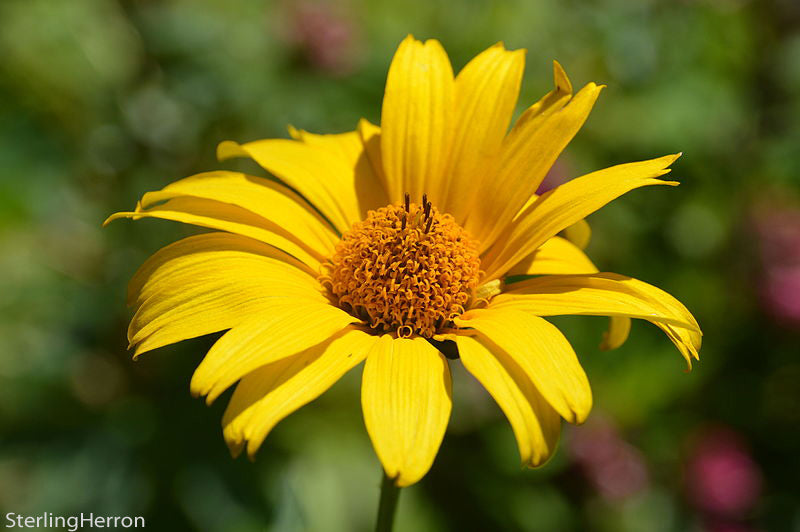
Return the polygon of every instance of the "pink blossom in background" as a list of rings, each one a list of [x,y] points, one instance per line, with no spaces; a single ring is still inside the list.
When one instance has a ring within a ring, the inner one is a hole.
[[[754,222],[759,258],[761,263],[762,273],[759,280],[759,294],[765,310],[780,321],[795,326],[800,325],[800,209],[786,206],[779,206],[771,202],[762,205],[755,211]]]
[[[646,489],[649,484],[648,470],[641,452],[623,439],[615,426],[606,418],[601,415],[594,415],[585,425],[574,428],[569,444],[569,453],[601,496],[609,500],[621,500]]]
[[[762,483],[762,475],[759,467],[751,457],[745,444],[735,432],[722,428],[704,431],[695,445],[687,465],[686,486],[690,502],[697,508],[714,516],[725,518],[741,518],[754,508],[761,493]],[[726,522],[725,526],[734,526]]]
[[[356,62],[357,36],[356,25],[347,14],[346,3],[334,3],[322,1],[301,1],[288,3],[289,30],[286,39],[299,50],[310,65],[329,74],[338,75],[346,75],[354,70]]]

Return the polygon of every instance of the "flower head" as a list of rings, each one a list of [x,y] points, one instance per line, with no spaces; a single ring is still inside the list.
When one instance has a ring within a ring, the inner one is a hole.
[[[480,259],[476,244],[449,214],[442,214],[424,197],[421,205],[412,204],[407,194],[403,205],[393,205],[369,212],[365,221],[356,223],[351,230],[344,234],[328,266],[330,274],[322,277],[323,284],[327,283],[339,306],[361,317],[374,328],[387,332],[396,332],[398,337],[407,338],[414,334],[430,338],[456,317],[463,314],[477,287],[480,275]]]
[[[570,180],[540,196],[535,193],[556,158],[583,124],[603,87],[590,83],[576,93],[561,66],[555,63],[555,88],[521,114],[509,131],[524,66],[524,51],[507,51],[500,43],[479,54],[454,77],[447,55],[437,41],[420,42],[409,36],[400,46],[389,69],[380,128],[362,119],[354,132],[323,136],[290,128],[293,139],[268,139],[242,144],[226,141],[217,148],[220,159],[251,157],[276,179],[220,171],[191,176],[144,195],[135,210],[110,217],[167,219],[211,228],[212,232],[183,239],[159,251],[142,266],[129,285],[129,301],[136,309],[128,334],[135,355],[188,338],[225,330],[194,373],[190,389],[212,401],[232,385],[237,385],[223,419],[224,435],[234,454],[254,454],[277,422],[324,392],[346,372],[363,361],[362,405],[366,427],[387,475],[402,487],[418,481],[432,466],[452,410],[449,363],[436,346],[452,341],[464,366],[491,394],[511,422],[524,465],[538,466],[551,456],[559,438],[561,418],[580,424],[593,404],[588,380],[568,340],[543,317],[567,314],[611,316],[603,348],[614,348],[626,341],[632,317],[648,320],[663,330],[690,364],[700,346],[700,327],[684,306],[664,291],[626,276],[599,272],[582,250],[590,234],[584,218],[618,196],[644,185],[677,185],[660,179],[677,155],[612,167]]]

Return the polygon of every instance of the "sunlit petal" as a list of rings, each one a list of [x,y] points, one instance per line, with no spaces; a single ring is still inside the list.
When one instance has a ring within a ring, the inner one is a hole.
[[[249,455],[253,456],[269,433],[276,424],[294,411],[317,398],[342,377],[345,373],[365,359],[369,351],[379,338],[349,326],[330,339],[307,349],[297,354],[266,365],[246,375],[237,385],[223,417],[224,436],[233,453],[237,455],[246,443]]]
[[[457,336],[456,341],[460,358],[466,368],[486,389],[496,401],[510,422],[518,444],[522,464],[533,467],[543,464],[554,452],[560,433],[560,416],[541,395],[521,367],[507,353],[487,339],[482,339],[466,336]]]
[[[387,475],[401,487],[410,485],[418,481],[430,468],[441,444],[452,408],[450,372],[445,357],[423,338],[399,339],[384,335],[368,355],[362,379],[362,406],[366,427],[374,447]]]
[[[592,407],[592,398],[588,380],[571,346],[557,328],[545,320],[529,313],[512,308],[473,309],[454,321],[459,327],[475,329],[497,345],[513,359],[531,380],[541,394],[559,414],[571,423],[582,423]]]

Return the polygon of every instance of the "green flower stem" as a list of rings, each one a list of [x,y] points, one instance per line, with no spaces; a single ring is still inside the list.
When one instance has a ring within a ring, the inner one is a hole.
[[[391,532],[393,528],[394,518],[399,497],[400,492],[400,488],[396,486],[394,480],[388,477],[384,471],[381,491],[375,532]]]

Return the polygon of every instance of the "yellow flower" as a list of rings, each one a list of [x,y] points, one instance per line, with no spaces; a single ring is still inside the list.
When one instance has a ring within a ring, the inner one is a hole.
[[[223,419],[224,436],[235,456],[245,448],[252,457],[277,422],[324,392],[346,372],[363,361],[362,404],[366,427],[386,474],[402,487],[418,481],[430,468],[442,440],[451,411],[451,377],[443,345],[455,346],[463,366],[488,390],[510,421],[524,465],[539,466],[552,454],[559,438],[561,418],[580,424],[590,412],[592,398],[588,380],[568,340],[543,317],[570,314],[611,316],[603,348],[617,347],[627,339],[631,317],[648,320],[663,330],[689,363],[697,356],[701,334],[697,322],[680,302],[653,286],[621,275],[599,272],[582,251],[590,236],[584,217],[637,186],[678,184],[658,179],[678,155],[619,165],[576,178],[539,197],[534,194],[551,165],[585,121],[602,87],[591,82],[575,94],[563,69],[555,62],[555,88],[523,113],[508,132],[524,68],[524,52],[495,45],[474,58],[454,77],[448,57],[438,41],[419,42],[409,35],[400,46],[389,69],[380,128],[362,119],[355,131],[329,136],[291,129],[293,140],[269,139],[242,144],[226,141],[219,145],[218,158],[251,157],[276,179],[223,171],[195,175],[144,195],[134,211],[117,213],[109,218],[162,218],[216,230],[181,240],[157,252],[140,268],[130,283],[128,301],[136,310],[128,332],[135,355],[186,339],[226,330],[201,362],[191,380],[191,391],[210,401],[237,384]],[[509,275],[526,275],[525,281],[505,283]]]

